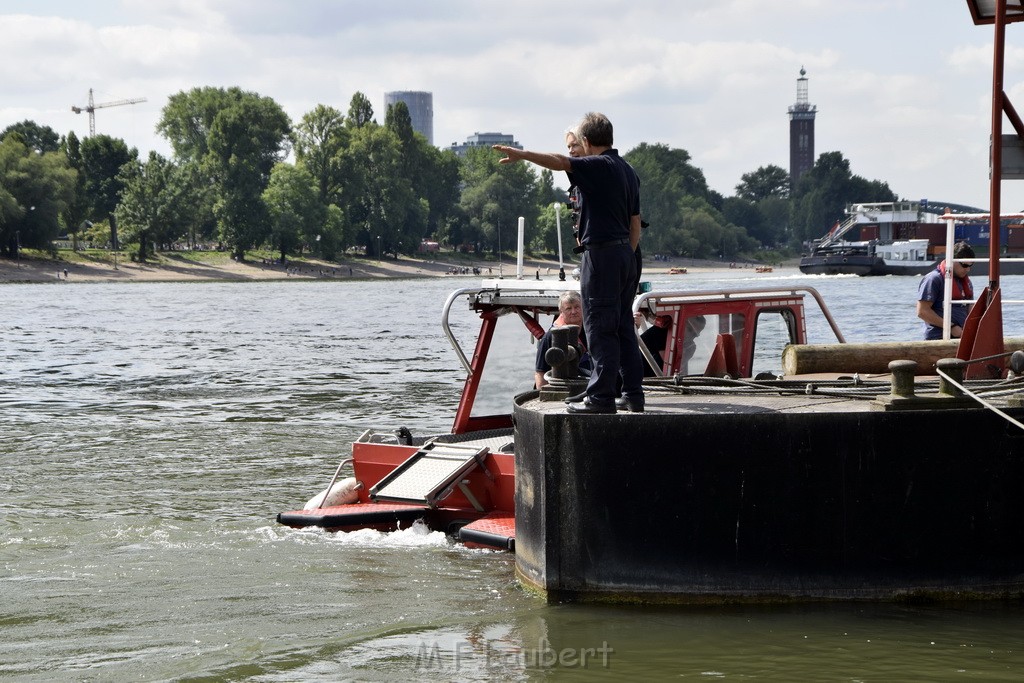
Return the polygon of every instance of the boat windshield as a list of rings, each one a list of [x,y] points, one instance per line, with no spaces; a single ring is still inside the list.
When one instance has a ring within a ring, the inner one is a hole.
[[[516,313],[499,316],[490,346],[485,367],[472,412],[473,417],[512,413],[512,396],[532,389],[534,384],[534,369],[537,346],[536,341]],[[552,324],[553,316],[541,316],[539,322],[545,330]]]
[[[717,314],[691,316],[687,319],[683,329],[683,354],[679,372],[684,375],[702,374],[707,366],[715,349],[718,331],[724,323]]]
[[[475,390],[469,417],[477,418],[512,414],[512,397],[533,388],[534,366],[536,351],[536,342],[520,316],[510,308],[500,309],[501,313],[494,320],[493,333],[484,352],[484,365]],[[473,308],[454,304],[464,302],[467,294],[472,300],[475,290],[459,290],[449,297],[443,317],[443,327],[467,374],[472,372],[471,365],[479,361],[477,345],[479,336],[488,326],[485,320],[482,324],[481,314]],[[551,325],[552,316],[540,316],[540,326]],[[467,388],[472,378],[466,378]]]
[[[775,376],[783,375],[782,364],[783,351],[786,345],[797,342],[795,317],[792,311],[787,309],[767,310],[759,312],[757,316],[753,362],[750,375],[755,377],[759,374],[767,372]]]

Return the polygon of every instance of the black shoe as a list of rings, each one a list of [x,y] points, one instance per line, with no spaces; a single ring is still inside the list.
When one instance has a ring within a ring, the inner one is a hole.
[[[592,402],[588,396],[581,401],[567,404],[567,412],[577,414],[577,413],[598,414],[616,414],[616,408],[614,403],[606,405]]]
[[[567,397],[563,401],[568,404],[571,403],[579,403],[584,401],[588,395],[584,392],[579,394]]]
[[[615,399],[615,404],[617,409],[624,410],[634,413],[641,413],[645,411],[645,402],[643,397],[635,399],[624,396]]]

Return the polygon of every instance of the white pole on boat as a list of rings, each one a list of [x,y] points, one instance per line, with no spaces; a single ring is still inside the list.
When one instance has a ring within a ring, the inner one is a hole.
[[[955,220],[952,217],[946,220],[946,243],[944,288],[943,311],[943,340],[947,341],[951,339],[952,282],[953,272],[953,253]],[[950,214],[950,209],[946,208],[946,214]]]
[[[517,279],[523,279],[523,268],[524,246],[525,221],[524,217],[519,217],[518,220],[517,265]]]
[[[558,245],[559,269],[559,280],[564,282],[565,276],[563,259],[562,242],[560,224],[560,214],[561,202],[555,202],[556,222],[556,229]]]

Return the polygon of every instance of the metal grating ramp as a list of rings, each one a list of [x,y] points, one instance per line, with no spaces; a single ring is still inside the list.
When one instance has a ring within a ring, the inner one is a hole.
[[[431,507],[436,507],[437,501],[444,499],[454,487],[461,483],[462,478],[477,467],[483,465],[483,458],[490,450],[485,446],[433,443],[424,446],[369,490],[370,500],[426,504]]]

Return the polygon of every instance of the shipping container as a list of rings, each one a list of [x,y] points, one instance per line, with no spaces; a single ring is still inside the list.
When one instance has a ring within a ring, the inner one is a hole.
[[[967,224],[959,224],[955,226],[955,238],[957,242],[966,242],[973,247],[984,246],[988,246],[990,235],[990,226],[986,223],[971,223]]]
[[[928,239],[931,246],[939,245],[944,246],[946,238],[946,226],[943,224],[927,223],[929,224],[920,224],[917,229],[917,238],[922,239]]]
[[[880,239],[879,232],[879,226],[877,225],[865,225],[860,228],[860,235],[859,239],[862,241],[876,240]]]
[[[918,233],[919,223],[915,221],[913,222],[896,222],[891,224],[892,228],[892,237],[893,241],[900,240],[918,239]]]

